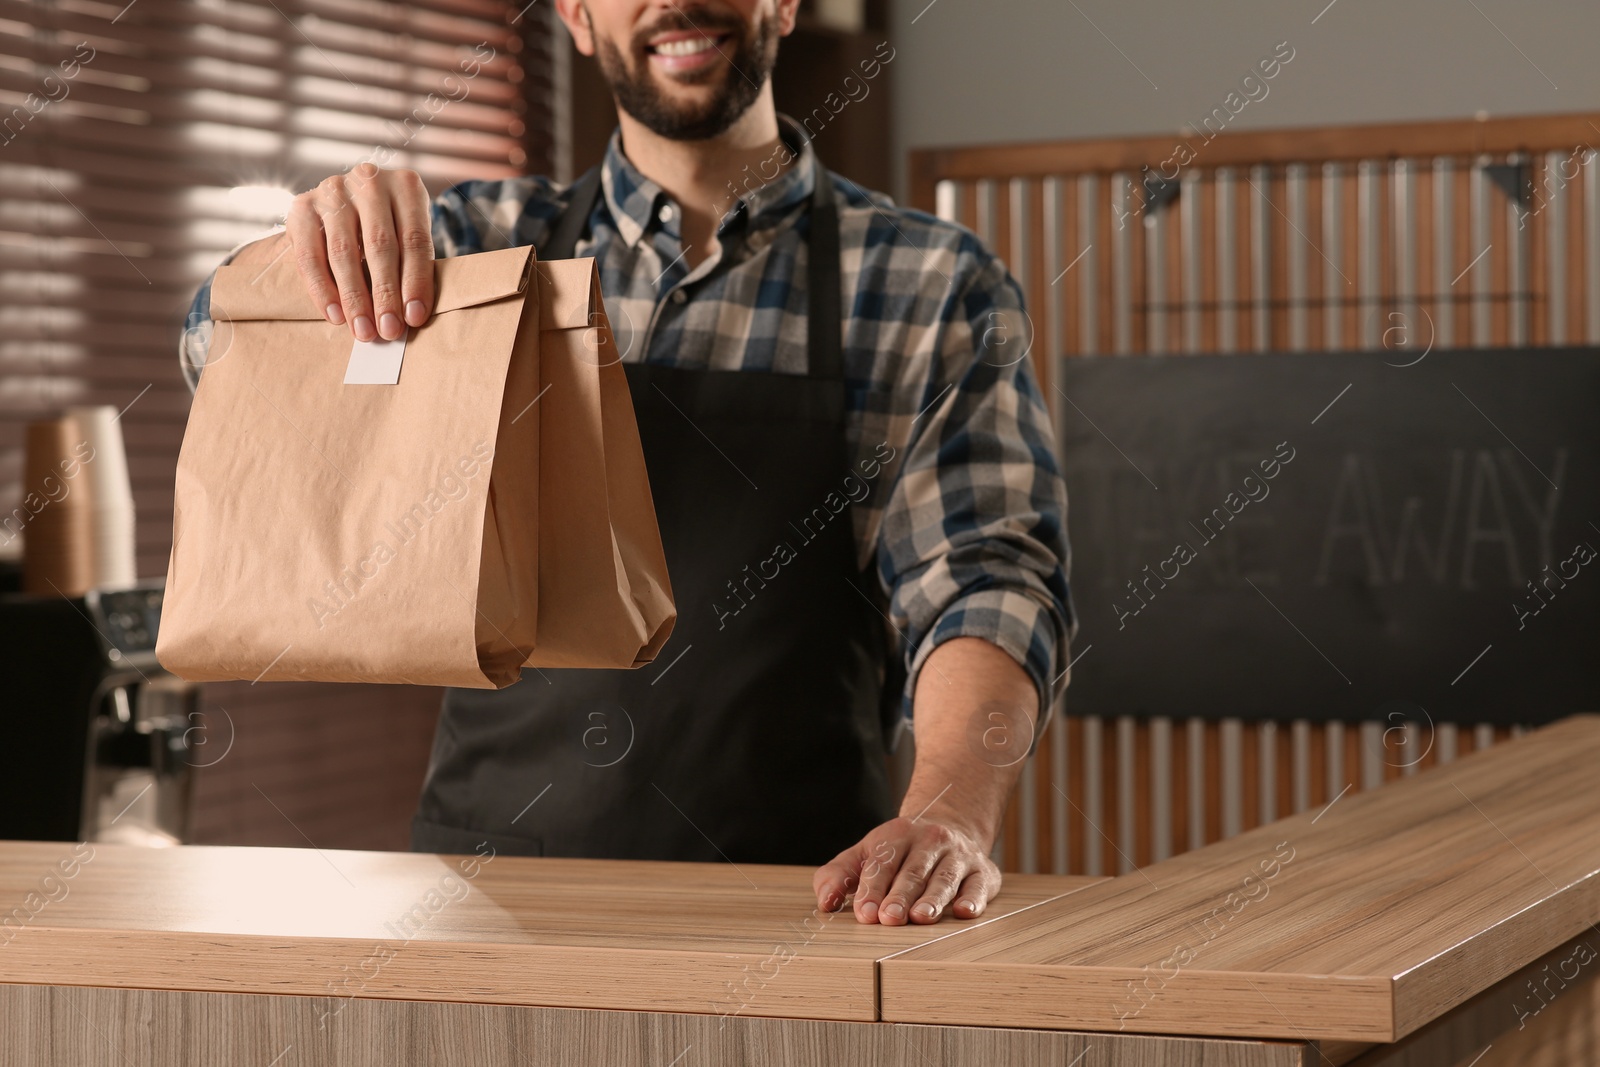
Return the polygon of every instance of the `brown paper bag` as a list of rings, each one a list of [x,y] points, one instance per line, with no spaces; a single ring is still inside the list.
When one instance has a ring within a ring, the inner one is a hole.
[[[327,323],[306,292],[282,234],[251,245],[217,273],[210,298],[215,328],[177,463],[172,551],[156,655],[164,667],[183,678],[379,682],[500,688],[517,681],[521,666],[624,668],[647,664],[665,643],[676,616],[631,401],[603,306],[592,259],[539,263],[528,246],[437,261],[435,314],[408,333],[395,384],[346,384],[354,349],[349,328]],[[376,361],[393,371],[392,345]]]

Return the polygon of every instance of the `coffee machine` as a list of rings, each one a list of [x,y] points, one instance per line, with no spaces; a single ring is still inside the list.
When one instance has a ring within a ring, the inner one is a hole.
[[[190,838],[195,761],[190,751],[199,727],[198,688],[161,670],[154,653],[165,582],[158,580],[124,587],[95,589],[76,597],[0,593],[0,729],[7,741],[0,778],[0,839],[115,842],[155,846],[179,844]]]

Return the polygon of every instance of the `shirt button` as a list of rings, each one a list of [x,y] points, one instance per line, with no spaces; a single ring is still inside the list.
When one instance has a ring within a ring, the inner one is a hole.
[[[687,296],[684,290],[680,289],[676,289],[671,294],[669,298],[674,304],[680,305],[686,302]]]
[[[659,220],[663,223],[669,223],[673,216],[673,207],[669,204],[665,204],[659,209],[658,216]]]

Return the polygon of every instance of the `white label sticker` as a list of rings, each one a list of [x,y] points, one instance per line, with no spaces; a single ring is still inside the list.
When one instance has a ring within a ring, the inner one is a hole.
[[[401,338],[392,341],[380,339],[368,342],[357,340],[353,343],[343,384],[380,385],[396,385],[399,379],[404,352],[410,329]]]

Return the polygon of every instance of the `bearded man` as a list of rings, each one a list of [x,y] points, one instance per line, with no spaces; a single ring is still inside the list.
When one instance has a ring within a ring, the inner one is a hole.
[[[1017,284],[971,232],[893,203],[824,168],[804,129],[775,111],[770,80],[780,40],[794,29],[798,0],[555,0],[580,52],[597,57],[620,114],[603,163],[567,187],[538,176],[461,183],[431,200],[417,173],[361,165],[297,197],[286,225],[315,306],[360,340],[397,339],[432,313],[434,258],[532,244],[541,258],[594,257],[637,416],[680,620],[652,669],[632,671],[543,670],[502,691],[452,690],[446,696],[412,834],[414,850],[469,853],[486,841],[501,853],[814,865],[818,907],[889,925],[979,916],[1002,884],[991,855],[1008,796],[1065,681],[1073,619],[1066,577],[1065,495],[1047,413],[1026,356],[1032,340]],[[911,725],[916,759],[904,798],[896,806],[885,756]],[[615,743],[603,759],[577,740],[599,724]],[[210,302],[202,289],[189,325],[204,325]]]

